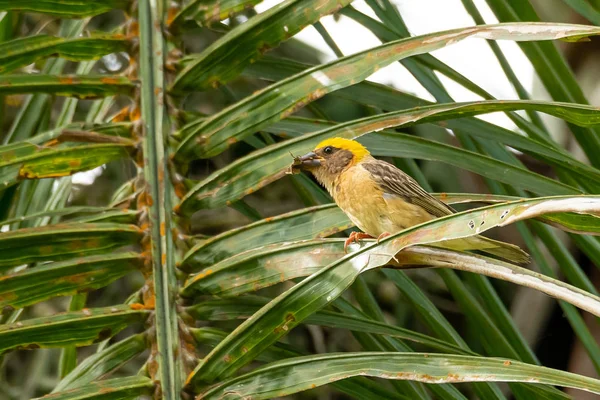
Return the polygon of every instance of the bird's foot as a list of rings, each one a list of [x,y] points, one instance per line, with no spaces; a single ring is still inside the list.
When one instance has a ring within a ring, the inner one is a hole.
[[[391,235],[392,234],[388,232],[384,232],[378,236],[377,239],[377,244],[379,244],[380,240]]]
[[[344,252],[347,253],[347,248],[351,243],[356,242],[357,242],[362,239],[369,238],[373,238],[373,236],[366,234],[366,233],[353,231],[345,242],[344,247]]]

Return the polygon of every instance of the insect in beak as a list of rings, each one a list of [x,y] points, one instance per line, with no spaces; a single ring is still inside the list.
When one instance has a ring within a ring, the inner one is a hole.
[[[321,166],[321,161],[323,159],[313,152],[310,152],[302,156],[294,156],[292,155],[294,159],[292,165],[290,166],[289,173],[295,174],[296,173],[300,173],[301,170],[305,170]]]

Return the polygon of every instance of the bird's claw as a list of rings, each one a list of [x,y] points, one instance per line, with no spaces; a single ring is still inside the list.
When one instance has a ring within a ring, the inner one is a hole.
[[[380,240],[391,235],[392,234],[388,232],[384,232],[378,236],[377,239],[377,244],[379,244]]]
[[[362,239],[369,238],[373,238],[372,236],[365,233],[353,231],[350,235],[346,240],[344,244],[344,252],[347,253],[347,248],[349,245]]]

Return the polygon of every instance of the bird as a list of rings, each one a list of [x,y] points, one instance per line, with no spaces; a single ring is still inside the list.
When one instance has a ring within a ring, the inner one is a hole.
[[[327,139],[318,144],[314,150],[300,157],[295,157],[290,169],[292,173],[310,172],[330,194],[338,206],[362,232],[352,232],[345,242],[344,251],[351,243],[367,238],[377,238],[378,242],[383,238],[419,224],[455,213],[453,208],[434,197],[425,190],[411,177],[390,163],[374,158],[362,144],[354,140],[336,137]],[[530,260],[529,255],[518,246],[478,235],[436,243],[435,245],[456,250],[478,250],[518,264],[527,264]]]

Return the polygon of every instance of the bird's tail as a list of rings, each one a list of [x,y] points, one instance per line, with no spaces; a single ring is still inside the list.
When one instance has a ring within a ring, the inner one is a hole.
[[[439,247],[443,247],[458,250],[478,250],[499,257],[512,263],[521,264],[527,264],[531,261],[529,254],[516,245],[491,239],[483,236],[474,236],[458,239],[457,239],[436,243]]]

